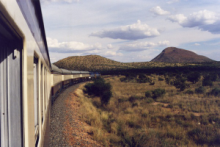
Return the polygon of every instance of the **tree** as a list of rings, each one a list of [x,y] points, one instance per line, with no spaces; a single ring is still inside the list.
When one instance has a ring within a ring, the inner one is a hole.
[[[165,90],[166,89],[161,89],[159,88],[152,91],[152,96],[154,99],[158,99],[157,98],[162,96],[166,93]]]
[[[197,72],[193,72],[191,73],[187,76],[187,80],[194,83],[194,84],[199,81],[199,80],[201,76],[201,74]]]
[[[211,76],[207,75],[209,76],[205,76],[202,82],[202,85],[205,86],[213,86],[213,84]]]
[[[179,91],[184,91],[186,87],[186,82],[185,84],[186,79],[182,77],[177,77],[175,81],[174,82],[174,86],[179,89],[181,90]]]
[[[99,77],[100,78],[95,79],[93,83],[89,83],[84,86],[85,87],[84,92],[85,93],[89,94],[87,95],[99,96],[101,101],[102,105],[104,105],[108,104],[109,101],[112,96],[111,88],[112,88],[110,84],[111,83],[106,83],[104,79]]]

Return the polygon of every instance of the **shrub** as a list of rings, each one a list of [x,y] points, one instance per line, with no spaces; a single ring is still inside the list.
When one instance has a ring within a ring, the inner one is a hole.
[[[85,85],[85,89],[83,89],[83,92],[89,94],[87,95],[92,95],[93,88],[92,90],[93,86],[93,84],[91,83],[89,83]]]
[[[131,73],[129,74],[125,74],[125,77],[121,78],[120,79],[121,82],[128,82],[133,80],[136,79],[137,75],[136,77],[136,74]]]
[[[220,96],[220,89],[219,88],[216,88],[212,89],[213,90],[209,93],[212,95],[216,96]]]
[[[144,132],[139,133],[138,131],[135,131],[134,134],[130,135],[128,133],[124,133],[123,142],[123,146],[136,147],[141,147],[146,146],[146,143],[147,145],[149,139],[148,135]]]
[[[211,80],[209,79],[203,79],[202,84],[204,86],[213,86],[213,84]]]
[[[194,73],[190,73],[187,77],[187,80],[194,83],[198,82],[201,76],[201,74],[197,72],[192,72]]]
[[[154,85],[155,83],[152,79],[150,82],[150,85]]]
[[[198,94],[203,94],[205,92],[205,88],[202,86],[201,86],[197,88],[196,87],[195,92]]]
[[[141,80],[142,79],[146,78],[146,75],[142,73],[138,74],[138,76]]]
[[[109,101],[112,96],[112,92],[110,91],[105,91],[101,97],[101,101],[102,105],[105,104],[103,105],[107,105]]]
[[[109,101],[112,95],[111,91],[111,87],[110,83],[106,83],[104,79],[99,77],[100,78],[95,79],[93,83],[89,83],[84,86],[85,87],[84,92],[85,93],[87,93],[89,95],[99,96],[103,106],[104,103],[106,105]]]
[[[131,80],[135,79],[137,76],[136,74],[132,73],[124,75],[126,76],[126,79]]]
[[[146,91],[145,93],[145,97],[149,98],[149,97],[153,96],[152,95],[150,91]]]
[[[124,78],[120,78],[121,83],[122,82],[126,82],[126,78],[122,77]]]
[[[205,76],[202,82],[202,85],[205,86],[213,86],[213,81],[212,83],[213,80],[211,76],[209,75],[207,76]]]
[[[185,82],[186,80],[186,79],[182,77],[178,77],[174,82],[174,86],[179,89],[181,90],[179,91],[184,91],[186,87],[187,87]]]
[[[147,98],[146,101],[146,103],[150,103],[154,102],[154,99],[150,98]]]
[[[133,96],[131,96],[131,98],[130,96],[128,100],[132,103],[137,99]]]
[[[159,88],[152,91],[152,97],[155,99],[164,95],[165,93],[165,89],[161,89]]]
[[[218,77],[217,73],[213,73],[209,75],[211,80],[211,81],[215,81],[219,78]]]
[[[168,84],[169,86],[170,82],[170,78],[166,77],[168,78],[165,78],[166,84]]]
[[[211,127],[206,127],[204,128],[195,128],[188,132],[188,136],[194,140],[197,144],[208,144],[208,146],[218,146],[220,145],[220,141],[219,140],[220,134],[217,132]]]
[[[190,90],[188,90],[184,93],[189,94],[194,94],[194,91]]]
[[[160,81],[164,81],[164,79],[160,77],[157,79]]]

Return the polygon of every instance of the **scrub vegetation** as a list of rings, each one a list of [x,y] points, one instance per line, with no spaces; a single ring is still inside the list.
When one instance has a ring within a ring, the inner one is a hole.
[[[192,147],[203,146],[220,146],[220,74],[219,70],[207,72],[199,72],[190,70],[186,72],[182,72],[176,71],[159,73],[155,72],[143,73],[125,73],[118,75],[106,77],[104,83],[108,83],[112,87],[111,90],[112,96],[108,103],[103,104],[100,95],[90,94],[88,90],[92,83],[87,84],[78,91],[82,106],[81,112],[83,120],[90,126],[86,131],[96,140],[102,142],[104,146],[135,147],[156,147],[188,146]]]

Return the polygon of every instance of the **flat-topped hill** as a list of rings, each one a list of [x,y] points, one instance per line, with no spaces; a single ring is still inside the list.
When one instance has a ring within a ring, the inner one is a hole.
[[[174,47],[169,47],[165,49],[162,52],[152,60],[150,61],[154,62],[158,62],[173,63],[187,63],[204,62],[210,62],[214,61],[204,56],[198,55],[195,53],[191,51]]]

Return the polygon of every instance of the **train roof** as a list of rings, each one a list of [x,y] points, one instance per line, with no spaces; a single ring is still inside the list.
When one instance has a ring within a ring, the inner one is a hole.
[[[51,64],[52,72],[53,73],[61,74],[62,72],[62,70],[55,65],[53,64]]]
[[[74,74],[80,74],[82,72],[78,71],[71,71],[73,75]]]
[[[63,75],[64,74],[72,74],[72,72],[68,70],[64,69],[61,69]]]
[[[40,0],[31,0],[19,1],[21,0],[17,1],[17,2],[21,10],[28,25],[39,47],[41,53],[47,65],[51,68],[51,64],[49,55],[48,46],[47,44],[45,31],[43,18],[42,15]]]
[[[89,74],[91,72],[87,71],[81,71],[82,74]]]
[[[54,74],[89,74],[92,72],[86,71],[81,71],[69,70],[60,68],[53,64],[51,64],[52,71],[50,71]]]

